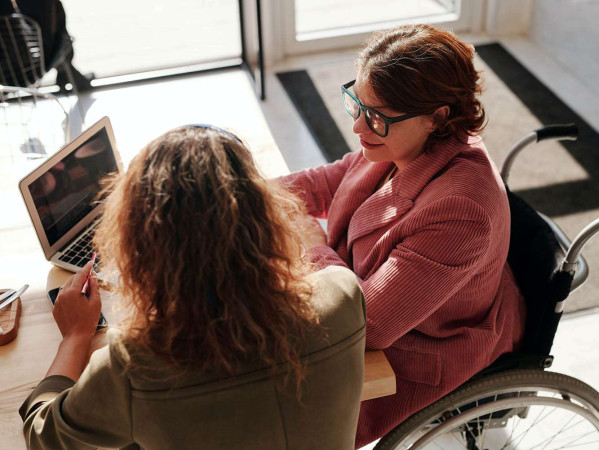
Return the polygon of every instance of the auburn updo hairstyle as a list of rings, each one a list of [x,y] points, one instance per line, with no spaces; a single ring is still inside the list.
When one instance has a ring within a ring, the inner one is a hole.
[[[481,80],[473,65],[474,47],[459,40],[453,33],[430,25],[420,24],[418,25],[406,25],[374,33],[370,36],[358,57],[357,65],[363,76],[370,84],[377,97],[392,108],[403,113],[432,114],[437,108],[447,105],[450,110],[448,117],[442,122],[436,123],[436,129],[429,139],[439,140],[455,136],[464,137],[480,132],[485,126],[485,111],[477,97],[482,91]]]

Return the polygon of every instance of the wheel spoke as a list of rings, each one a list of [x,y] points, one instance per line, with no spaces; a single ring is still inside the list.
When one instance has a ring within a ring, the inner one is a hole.
[[[512,418],[512,429],[510,434],[500,450],[505,450],[510,448],[510,444],[515,450],[526,437],[529,431],[555,413],[559,409],[554,407],[550,411],[546,412],[547,406],[546,404],[537,414],[532,424],[528,428],[517,435],[515,439],[513,437],[518,427],[516,420],[520,421],[515,414]],[[561,427],[556,433],[543,439],[532,447],[527,447],[528,450],[534,450],[540,448],[545,449],[552,444],[557,437],[566,432],[582,424],[588,422],[574,413]],[[462,425],[466,431],[462,432],[466,438],[471,435],[477,441],[482,435],[482,442],[480,445],[480,450],[484,450],[484,444],[489,427],[485,427],[484,421],[481,422],[481,416],[477,416],[476,421],[478,429],[474,431],[470,425],[472,420],[464,422]],[[592,431],[578,437],[567,444],[558,448],[565,448],[594,432]],[[451,433],[461,446],[465,444],[456,437],[456,433]],[[489,423],[492,421],[494,412],[488,414],[488,419]],[[454,409],[460,414],[462,413],[461,409],[458,407]],[[482,433],[479,437],[474,433],[481,431],[482,424]],[[572,423],[575,418],[579,419]]]
[[[460,446],[464,446],[465,448],[464,442],[457,437],[455,432],[454,434],[453,432],[451,433],[450,433],[455,440],[457,441]]]
[[[505,450],[510,443],[511,443],[516,427],[516,422],[515,418],[512,418],[511,422],[512,422],[511,432],[507,439],[506,439],[505,443],[501,448],[500,450]],[[484,446],[484,440],[483,442],[483,448]]]
[[[442,423],[449,419],[447,417],[448,414],[450,416],[450,418],[455,416],[456,415],[451,412],[453,411],[445,411],[444,413],[440,414],[439,418],[435,420],[439,420]],[[457,441],[457,442],[460,446],[464,446],[464,444],[456,435],[456,433],[450,433],[453,439]],[[435,442],[433,442],[436,446],[444,450],[446,450],[441,446]],[[461,414],[461,409],[460,411],[458,407],[457,409]]]
[[[486,427],[483,431],[483,438],[481,446],[484,450],[484,444],[486,437],[487,432],[489,428],[490,427]],[[498,396],[496,394],[494,397],[494,401],[497,401]],[[490,416],[490,421],[492,418],[492,413]]]
[[[562,427],[559,431],[552,436],[547,443],[543,448],[544,450],[555,438],[555,437],[562,433],[564,430],[574,418],[575,416],[573,415]]]
[[[578,426],[578,425],[587,422],[583,418],[573,424],[569,426],[568,425],[576,416],[573,415],[567,423],[556,433],[552,436],[546,438],[542,441],[529,449],[529,450],[533,450],[539,446],[544,445],[543,449],[547,448],[548,445],[559,435]],[[531,429],[534,425],[534,424],[529,427],[527,431]],[[519,443],[522,441],[518,442]]]
[[[467,430],[472,436],[476,438],[476,437],[472,431],[472,430],[469,425],[467,421],[465,424],[464,424]],[[460,408],[458,407],[456,407],[456,411],[457,410],[459,414],[462,414],[462,412]]]
[[[489,428],[490,427],[484,427],[483,425],[482,441],[481,446],[484,450],[484,444],[486,439],[486,435]]]
[[[460,388],[423,411],[399,428],[393,437],[396,445],[404,442],[404,450],[416,444],[431,450],[451,449],[456,448],[465,449],[474,443],[477,450],[513,450],[522,449],[526,450],[599,449],[599,394],[589,386],[571,377],[554,373],[525,369],[519,369],[486,376]],[[384,440],[387,445],[394,440]]]
[[[591,430],[591,431],[587,433],[580,436],[566,444],[561,447],[559,447],[555,450],[557,450],[565,448],[571,448],[573,443],[591,434],[595,433],[596,430]],[[587,445],[591,443],[585,443],[583,444],[578,444],[573,447],[584,445]],[[590,442],[592,443],[596,443],[599,441],[593,441],[595,442]]]
[[[477,429],[480,433],[481,427],[480,418],[479,416],[476,418],[477,422]],[[483,428],[483,444],[481,445],[484,449],[484,436],[486,429],[487,428]],[[479,405],[479,402],[477,398],[476,403],[476,407],[480,406]]]
[[[537,417],[530,426],[516,437],[515,441],[517,441],[516,444],[513,444],[514,447],[517,447],[520,443],[526,436],[529,431],[538,424],[545,420],[548,417],[556,411],[556,409],[555,408],[550,411],[544,416],[542,416],[542,412],[546,409],[545,405],[542,410],[539,413]]]

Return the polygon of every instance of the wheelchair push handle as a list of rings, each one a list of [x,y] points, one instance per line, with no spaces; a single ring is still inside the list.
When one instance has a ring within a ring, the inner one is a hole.
[[[560,271],[573,272],[573,278],[570,290],[573,291],[585,282],[589,274],[588,264],[580,251],[582,247],[577,244],[574,248],[569,238],[554,220],[540,212],[537,211],[538,215],[548,224],[559,243],[566,253],[572,249],[575,250],[560,263]],[[575,242],[579,239],[577,235]]]
[[[561,270],[564,271],[569,271],[576,270],[577,259],[584,246],[599,230],[599,217],[586,226],[574,239],[568,249],[565,257],[562,263]]]
[[[564,272],[568,272],[573,275],[573,278],[570,291],[573,291],[585,282],[589,273],[587,264],[583,257],[580,253],[585,244],[589,241],[590,238],[599,232],[599,217],[586,226],[574,239],[570,245],[565,246],[567,250],[565,257],[560,266],[560,271]],[[555,312],[559,313],[563,312],[564,306],[566,300],[562,300],[555,305]],[[558,240],[562,243],[562,239],[558,236]]]
[[[504,161],[500,170],[500,174],[505,184],[507,184],[509,173],[515,159],[518,155],[525,147],[534,142],[539,142],[545,140],[576,140],[578,137],[578,128],[576,124],[573,123],[569,124],[562,124],[548,125],[531,132],[525,136],[512,147]]]
[[[578,136],[578,129],[577,124],[571,123],[569,124],[560,124],[550,125],[539,128],[534,131],[537,136],[537,142],[544,140],[549,140],[553,139],[562,140],[576,140]]]

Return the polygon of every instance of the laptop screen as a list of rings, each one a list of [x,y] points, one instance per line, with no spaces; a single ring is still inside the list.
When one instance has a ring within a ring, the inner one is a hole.
[[[102,129],[83,143],[28,186],[32,198],[50,246],[56,242],[77,224],[82,219],[94,209],[97,196],[101,189],[100,181],[106,174],[119,171],[106,129]]]

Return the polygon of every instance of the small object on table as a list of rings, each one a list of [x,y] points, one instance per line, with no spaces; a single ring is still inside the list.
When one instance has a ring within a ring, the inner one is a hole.
[[[4,299],[0,304],[0,310],[1,310],[6,306],[10,305],[11,303],[17,299],[29,288],[29,284],[24,284],[19,290],[14,292],[7,297],[9,298],[6,298],[7,293],[1,294],[0,297]]]
[[[7,344],[16,338],[18,332],[19,322],[21,311],[21,300],[20,297],[1,310],[0,311],[0,345],[4,345]],[[0,295],[8,290],[4,289],[0,291]]]
[[[0,303],[1,303],[7,299],[13,294],[17,291],[14,289],[8,289],[10,290],[6,290],[4,293],[0,294]]]

